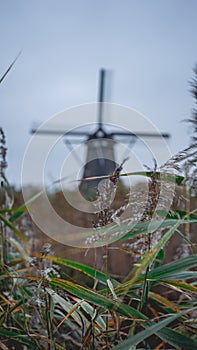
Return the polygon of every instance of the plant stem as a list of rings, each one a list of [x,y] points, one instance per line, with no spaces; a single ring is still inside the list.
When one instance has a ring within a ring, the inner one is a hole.
[[[47,292],[45,286],[44,287],[45,301],[46,311],[46,315],[45,313],[46,319],[46,325],[48,338],[50,342],[48,344],[48,350],[54,350],[53,341],[52,323],[51,320],[51,297]]]

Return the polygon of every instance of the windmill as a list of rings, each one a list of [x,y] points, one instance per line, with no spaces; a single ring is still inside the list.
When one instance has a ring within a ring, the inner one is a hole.
[[[85,138],[86,152],[86,161],[83,170],[83,178],[92,177],[99,177],[90,181],[81,181],[79,185],[79,189],[82,195],[87,198],[94,192],[95,192],[100,181],[99,176],[108,175],[112,174],[117,166],[114,152],[114,148],[117,138],[121,138],[121,143],[128,142],[128,138],[132,141],[132,145],[139,137],[159,138],[158,137],[170,138],[168,133],[161,134],[157,133],[140,132],[134,133],[129,131],[117,130],[110,130],[103,121],[103,115],[105,87],[106,71],[102,68],[100,71],[98,105],[98,110],[97,123],[96,123],[93,131],[73,130],[69,131],[59,130],[41,130],[33,128],[30,133],[46,135],[62,135],[65,139],[65,144],[72,149],[72,140],[69,140],[69,137],[76,137],[79,143],[83,136]]]

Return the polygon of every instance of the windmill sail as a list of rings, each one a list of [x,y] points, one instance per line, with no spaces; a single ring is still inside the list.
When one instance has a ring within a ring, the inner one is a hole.
[[[40,130],[32,129],[32,133],[51,135],[62,135],[65,139],[74,136],[79,140],[85,137],[86,155],[85,163],[84,164],[82,178],[95,177],[114,174],[113,173],[118,165],[115,160],[114,147],[117,140],[121,137],[121,143],[125,142],[128,143],[128,138],[133,144],[141,137],[158,138],[163,137],[168,139],[170,135],[168,133],[148,132],[136,132],[138,133],[122,130],[108,131],[103,120],[105,105],[104,100],[106,93],[106,71],[101,68],[100,73],[98,103],[96,131],[92,132],[93,131],[73,130],[68,131],[62,130]],[[102,180],[98,178],[86,181],[82,180],[78,188],[84,197],[89,198],[96,192],[99,182]],[[69,142],[65,142],[66,146]]]

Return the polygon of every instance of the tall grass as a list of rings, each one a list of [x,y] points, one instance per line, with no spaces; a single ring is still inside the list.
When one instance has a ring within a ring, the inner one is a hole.
[[[135,237],[144,241],[144,249],[143,254],[124,279],[111,277],[108,271],[105,273],[87,265],[51,255],[51,248],[49,244],[44,245],[39,253],[30,254],[25,233],[15,223],[26,211],[25,205],[19,208],[12,207],[9,186],[5,176],[5,136],[1,132],[2,138],[1,150],[2,157],[1,168],[2,186],[1,190],[3,201],[0,212],[1,228],[1,267],[0,284],[1,288],[0,331],[1,338],[0,347],[4,349],[127,349],[135,348],[148,349],[193,349],[197,347],[196,329],[197,325],[197,303],[196,296],[197,292],[196,279],[197,275],[196,266],[197,256],[195,246],[184,232],[183,226],[197,223],[196,209],[191,212],[176,210],[165,214],[165,218],[160,224],[158,236],[157,218],[153,220],[151,234],[148,227],[153,216],[157,199],[157,193],[156,189],[159,185],[159,173],[155,170],[144,175],[148,176],[150,180],[149,188],[151,197],[148,201],[150,206],[146,208],[143,219],[134,226],[129,222],[114,227],[122,232],[117,241],[124,242]],[[164,247],[176,231],[185,241],[185,245],[191,248],[190,254],[168,263],[164,262]],[[88,285],[64,277],[63,266],[79,272],[82,280],[88,277],[91,281]],[[176,182],[183,187],[184,180],[177,175]],[[104,238],[106,230],[104,224],[99,233]],[[168,296],[172,290],[174,299]],[[165,293],[159,293],[161,286]],[[155,233],[158,239],[152,239]],[[156,215],[164,215],[163,212]]]
[[[175,202],[173,207],[166,211],[161,207],[157,210],[158,199],[161,183],[165,183],[167,189],[172,182],[177,186],[177,192],[186,193],[189,200],[196,195],[196,139],[193,140],[191,146],[186,150],[167,162],[168,177],[164,179],[162,169],[158,170],[155,163],[154,169],[140,174],[149,180],[148,200],[144,205],[142,218],[136,221],[131,218],[121,221],[120,211],[112,211],[110,207],[104,213],[101,209],[94,224],[98,238],[104,240],[107,232],[106,223],[113,221],[117,224],[111,228],[111,234],[115,234],[117,242],[121,243],[116,250],[125,250],[127,254],[133,251],[131,247],[139,248],[136,262],[131,266],[128,274],[122,277],[111,275],[108,269],[104,272],[88,265],[53,255],[50,244],[43,245],[39,252],[32,251],[28,237],[29,232],[21,219],[26,215],[28,202],[18,208],[13,205],[13,195],[5,174],[6,165],[6,149],[4,132],[0,129],[0,153],[1,199],[0,218],[1,240],[0,301],[0,348],[4,350],[11,349],[46,349],[50,350],[99,349],[129,350],[134,349],[197,349],[197,255],[196,246],[190,236],[191,225],[197,225],[197,209],[188,207],[179,209]],[[165,248],[174,234],[178,234],[184,242],[183,249],[178,258],[169,262],[165,261]],[[120,176],[119,169],[108,179],[116,187]],[[77,272],[77,278],[65,275],[65,268]],[[177,169],[177,175],[170,175],[170,168]],[[106,242],[106,255],[110,254]],[[100,192],[98,200],[103,200]],[[39,194],[31,199],[32,202]],[[196,128],[196,121],[194,117],[194,123]]]

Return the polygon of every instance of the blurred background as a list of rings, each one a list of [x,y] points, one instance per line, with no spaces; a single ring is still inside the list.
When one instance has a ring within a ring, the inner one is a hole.
[[[195,0],[186,1],[180,0],[169,1],[143,0],[94,0],[71,0],[29,0],[6,1],[0,0],[0,31],[1,39],[0,62],[0,75],[2,75],[21,49],[22,53],[13,68],[0,87],[0,122],[6,134],[8,151],[8,165],[7,176],[12,184],[20,186],[21,166],[25,151],[31,136],[29,132],[34,122],[40,124],[52,116],[73,106],[97,101],[99,68],[103,67],[111,71],[107,101],[133,108],[149,118],[154,125],[162,132],[169,132],[172,138],[168,142],[172,155],[188,145],[190,134],[189,125],[181,121],[190,117],[193,106],[189,83],[192,77],[197,55],[196,38],[197,23],[196,18],[197,4]],[[65,128],[76,127],[80,121],[76,119],[65,121]],[[33,183],[37,181],[32,167],[28,182]],[[128,119],[128,128],[133,129],[132,121]],[[55,158],[51,164],[51,169],[56,167]],[[52,173],[47,175],[53,179],[57,176]],[[62,144],[62,154],[67,151]]]

